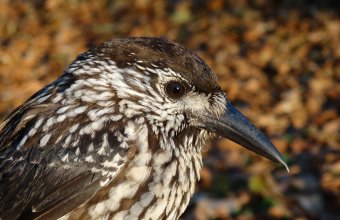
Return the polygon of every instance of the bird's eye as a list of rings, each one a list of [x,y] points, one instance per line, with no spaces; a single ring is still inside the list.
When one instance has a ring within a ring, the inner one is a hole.
[[[169,97],[175,99],[177,99],[181,97],[185,94],[186,90],[184,86],[180,82],[176,81],[170,81],[170,82],[166,84],[165,90]]]

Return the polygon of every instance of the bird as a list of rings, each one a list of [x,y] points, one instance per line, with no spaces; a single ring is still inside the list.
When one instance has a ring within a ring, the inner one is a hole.
[[[288,168],[281,154],[263,133],[258,129],[239,111],[233,106],[219,85],[217,77],[211,69],[199,56],[179,44],[163,38],[151,37],[127,37],[110,40],[92,48],[81,54],[65,69],[60,77],[43,88],[14,110],[0,125],[0,219],[174,219],[178,219],[185,210],[195,189],[195,183],[200,179],[200,170],[203,166],[201,151],[207,141],[218,136],[227,138],[254,152]]]

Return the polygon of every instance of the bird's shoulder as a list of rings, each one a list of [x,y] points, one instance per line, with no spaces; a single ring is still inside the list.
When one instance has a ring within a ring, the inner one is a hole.
[[[37,104],[37,99],[47,98],[38,93],[14,111],[0,126],[0,210],[7,210],[1,213],[0,217],[24,217],[28,219],[32,219],[38,216],[53,217],[60,217],[60,214],[73,209],[87,200],[104,185],[112,179],[119,172],[133,152],[127,143],[124,128],[125,122],[124,118],[117,115],[109,117],[103,112],[99,112],[101,108],[96,109],[94,106],[82,105],[84,103],[73,103],[73,105],[65,105],[49,102]],[[90,114],[98,118],[91,118]]]

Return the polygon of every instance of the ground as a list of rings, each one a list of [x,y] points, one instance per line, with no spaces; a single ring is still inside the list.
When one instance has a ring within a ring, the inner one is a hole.
[[[284,168],[253,154],[225,139],[211,143],[204,151],[204,166],[201,180],[197,187],[197,191],[182,219],[326,219],[340,219],[340,32],[340,2],[335,0],[316,1],[300,0],[282,0],[276,1],[254,0],[226,1],[219,0],[207,1],[198,0],[186,1],[173,0],[163,1],[140,0],[94,1],[73,0],[69,1],[53,0],[17,1],[1,0],[0,5],[0,117],[1,121],[17,106],[46,84],[57,78],[65,67],[80,53],[92,46],[109,39],[128,36],[161,36],[183,44],[200,55],[212,68],[219,78],[221,86],[233,103],[271,138],[273,142],[284,155],[290,167],[290,174]]]

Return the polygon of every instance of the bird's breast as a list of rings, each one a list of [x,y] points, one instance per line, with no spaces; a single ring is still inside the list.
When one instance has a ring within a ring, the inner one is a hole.
[[[106,194],[104,199],[89,207],[88,212],[92,219],[96,219],[104,217],[111,219],[177,219],[185,209],[194,190],[195,184],[199,177],[197,175],[201,166],[201,154],[194,154],[182,155],[178,159],[170,152],[160,150],[153,154],[147,151],[136,155],[134,159],[129,163],[124,172],[119,174],[101,193]]]

